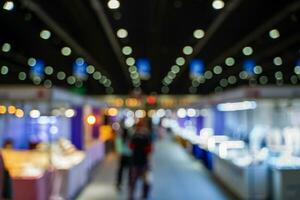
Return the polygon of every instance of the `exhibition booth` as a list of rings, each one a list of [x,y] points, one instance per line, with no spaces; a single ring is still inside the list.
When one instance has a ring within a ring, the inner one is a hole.
[[[198,103],[187,108],[178,108],[172,118],[169,118],[167,123],[174,133],[190,143],[193,147],[193,153],[196,158],[200,158],[204,163],[220,181],[224,183],[236,196],[242,199],[297,199],[300,195],[300,117],[300,88],[294,87],[272,87],[261,87],[241,88],[203,98]]]
[[[102,121],[103,110],[106,105],[89,97],[84,97],[58,88],[46,89],[42,87],[0,87],[0,137],[1,153],[4,163],[4,167],[9,173],[11,177],[11,195],[13,199],[47,200],[51,198],[54,199],[72,199],[88,181],[91,169],[104,157],[104,144],[99,140],[100,128]],[[94,120],[91,124],[87,119],[92,116]]]

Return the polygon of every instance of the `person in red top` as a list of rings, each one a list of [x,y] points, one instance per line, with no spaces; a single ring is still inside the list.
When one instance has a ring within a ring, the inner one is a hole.
[[[134,198],[134,194],[136,183],[140,178],[142,179],[143,183],[143,194],[142,198],[147,200],[150,187],[150,183],[147,177],[147,175],[149,172],[149,157],[152,151],[152,144],[150,132],[147,128],[146,125],[145,121],[141,121],[136,125],[136,129],[133,135],[130,140],[129,145],[129,146],[132,151],[132,164],[130,169],[129,186],[129,200],[133,200]]]

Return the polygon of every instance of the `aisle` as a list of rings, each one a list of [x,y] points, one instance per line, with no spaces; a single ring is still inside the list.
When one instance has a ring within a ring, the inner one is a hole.
[[[153,184],[151,196],[152,200],[195,200],[199,199],[208,200],[223,200],[230,199],[217,184],[213,181],[211,177],[201,164],[193,159],[178,145],[167,139],[165,139],[156,143],[152,166],[153,166]],[[79,196],[77,200],[122,200],[126,199],[126,187],[119,195],[115,189],[114,184],[115,171],[117,163],[115,156],[109,156],[96,170],[91,182],[82,192]]]

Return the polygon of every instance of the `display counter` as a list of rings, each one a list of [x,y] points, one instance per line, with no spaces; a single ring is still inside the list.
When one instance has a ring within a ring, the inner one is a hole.
[[[263,163],[259,164],[243,165],[239,165],[231,160],[223,159],[218,154],[213,154],[213,164],[214,162],[213,172],[225,185],[241,199],[266,199],[268,196],[268,185],[267,187],[268,175],[267,164]]]

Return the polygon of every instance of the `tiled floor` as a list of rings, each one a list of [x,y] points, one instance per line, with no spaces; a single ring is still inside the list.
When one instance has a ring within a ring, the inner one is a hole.
[[[153,172],[153,182],[151,196],[151,200],[224,200],[231,199],[213,180],[209,174],[199,162],[193,159],[178,145],[168,139],[164,139],[156,143],[152,166]],[[123,188],[123,191],[119,193],[115,190],[114,184],[116,167],[117,163],[116,157],[112,155],[107,157],[107,158],[96,170],[91,182],[82,192],[79,196],[77,200],[121,200],[126,199],[126,188]]]

